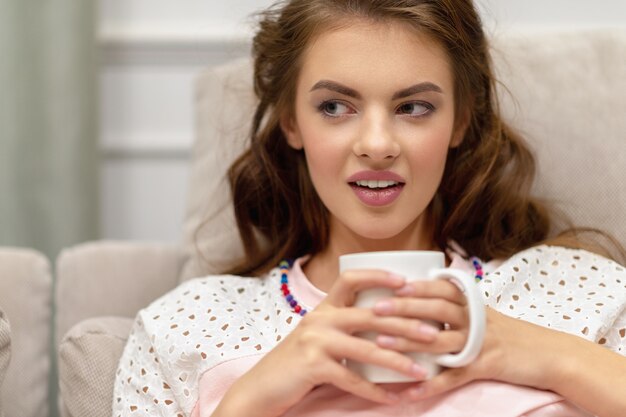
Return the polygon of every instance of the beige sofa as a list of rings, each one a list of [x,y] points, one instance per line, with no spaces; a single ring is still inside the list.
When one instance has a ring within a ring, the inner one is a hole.
[[[5,417],[45,417],[49,415],[49,382],[51,365],[52,297],[52,276],[49,260],[39,253],[29,249],[0,247],[0,415],[4,412]]]
[[[11,351],[11,335],[10,324],[4,312],[0,309],[0,388],[4,380],[7,369],[10,361]],[[4,399],[0,398],[0,417],[4,416],[2,409],[2,403]]]
[[[64,250],[57,261],[55,298],[57,306],[56,329],[58,351],[61,416],[110,416],[114,371],[133,318],[138,310],[185,279],[221,269],[243,253],[236,234],[223,173],[244,144],[254,99],[251,94],[250,61],[242,60],[203,72],[196,83],[197,136],[193,151],[187,215],[184,227],[185,244],[181,247],[131,242],[92,242]],[[502,89],[502,106],[507,119],[527,136],[538,156],[539,174],[536,193],[546,196],[580,225],[598,227],[609,231],[626,243],[626,32],[622,31],[525,34],[495,38],[494,49],[499,77],[516,101]],[[6,410],[17,410],[10,401],[23,403],[24,392],[6,391],[10,387],[12,360],[2,393]],[[17,325],[8,308],[4,307],[14,329]],[[199,230],[197,242],[194,236],[203,219],[211,217]],[[45,416],[29,410],[23,417]],[[44,379],[38,379],[37,389],[44,391]],[[0,308],[5,300],[0,286]],[[46,308],[43,302],[33,308]],[[0,374],[2,370],[2,355],[0,351]]]

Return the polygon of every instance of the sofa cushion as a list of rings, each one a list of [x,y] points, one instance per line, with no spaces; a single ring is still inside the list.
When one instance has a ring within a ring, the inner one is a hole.
[[[7,318],[3,311],[0,308],[0,392],[2,389],[2,384],[5,378],[5,374],[9,364],[10,356],[10,340],[10,326]],[[2,401],[0,401],[0,417],[4,416],[2,408]]]
[[[243,247],[239,239],[233,212],[229,186],[225,174],[232,161],[244,150],[256,101],[252,87],[252,65],[250,59],[239,59],[218,67],[205,70],[197,79],[195,89],[196,138],[193,146],[189,189],[187,201],[187,211],[184,224],[184,241],[188,259],[181,274],[181,280],[223,271],[243,255]]]
[[[538,176],[535,186],[535,193],[552,203],[579,226],[595,227],[611,233],[626,245],[626,182],[624,172],[626,165],[626,96],[620,92],[626,91],[626,30],[603,29],[571,32],[540,33],[502,37],[494,40],[494,56],[499,78],[512,94],[501,88],[501,93],[504,115],[528,140],[536,153],[538,165]]]
[[[63,250],[57,259],[56,302],[56,344],[59,344],[70,328],[83,320],[94,317],[109,316],[134,317],[139,310],[161,295],[175,287],[184,261],[182,251],[178,245],[145,242],[117,241],[98,241],[80,244]]]
[[[72,327],[62,341],[59,347],[59,364],[60,393],[63,399],[63,403],[60,407],[66,417],[81,417],[110,416],[112,412],[113,387],[118,363],[134,320],[124,317],[99,317],[85,320]]]
[[[6,416],[35,417],[47,417],[49,413],[49,402],[48,398],[51,363],[52,278],[50,264],[47,258],[38,252],[27,249],[2,247],[0,251],[0,305],[11,322],[11,359],[0,394],[0,402]]]

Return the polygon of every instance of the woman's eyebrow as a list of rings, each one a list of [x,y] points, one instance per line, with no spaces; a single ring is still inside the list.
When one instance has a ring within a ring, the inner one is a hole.
[[[443,90],[437,85],[431,82],[425,82],[417,84],[412,86],[394,93],[392,100],[395,100],[408,97],[415,94],[426,92],[432,92],[443,93]]]
[[[443,93],[443,90],[437,85],[431,82],[422,82],[396,92],[392,95],[392,100],[395,100],[408,97],[415,94],[426,92],[432,92]],[[356,90],[336,82],[328,80],[320,80],[311,88],[310,92],[321,89],[326,89],[360,100],[361,96]]]
[[[361,95],[357,91],[353,89],[336,82],[328,80],[320,80],[311,88],[310,92],[320,89],[327,89],[353,98],[360,99]]]

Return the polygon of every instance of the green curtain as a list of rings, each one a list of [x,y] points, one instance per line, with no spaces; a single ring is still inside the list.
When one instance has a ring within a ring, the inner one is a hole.
[[[96,76],[97,60],[95,36],[96,19],[94,2],[89,0],[0,0],[0,245],[23,246],[37,249],[54,259],[63,247],[98,237],[98,169],[96,109]]]
[[[54,260],[62,248],[99,237],[98,188],[99,159],[97,143],[97,61],[95,33],[96,21],[95,1],[90,0],[0,0],[0,245],[31,247],[38,250]],[[56,371],[56,355],[51,351],[52,366],[49,394],[49,417],[58,416],[56,402],[58,389]]]

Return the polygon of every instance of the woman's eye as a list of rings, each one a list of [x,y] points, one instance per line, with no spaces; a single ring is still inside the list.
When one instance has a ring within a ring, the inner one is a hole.
[[[328,101],[320,104],[320,110],[323,115],[331,117],[337,117],[341,116],[350,112],[350,108],[346,105],[342,103],[335,101]]]
[[[409,103],[405,103],[399,107],[399,112],[406,115],[413,116],[423,116],[429,113],[434,110],[433,106],[427,103],[421,102],[413,102]]]

